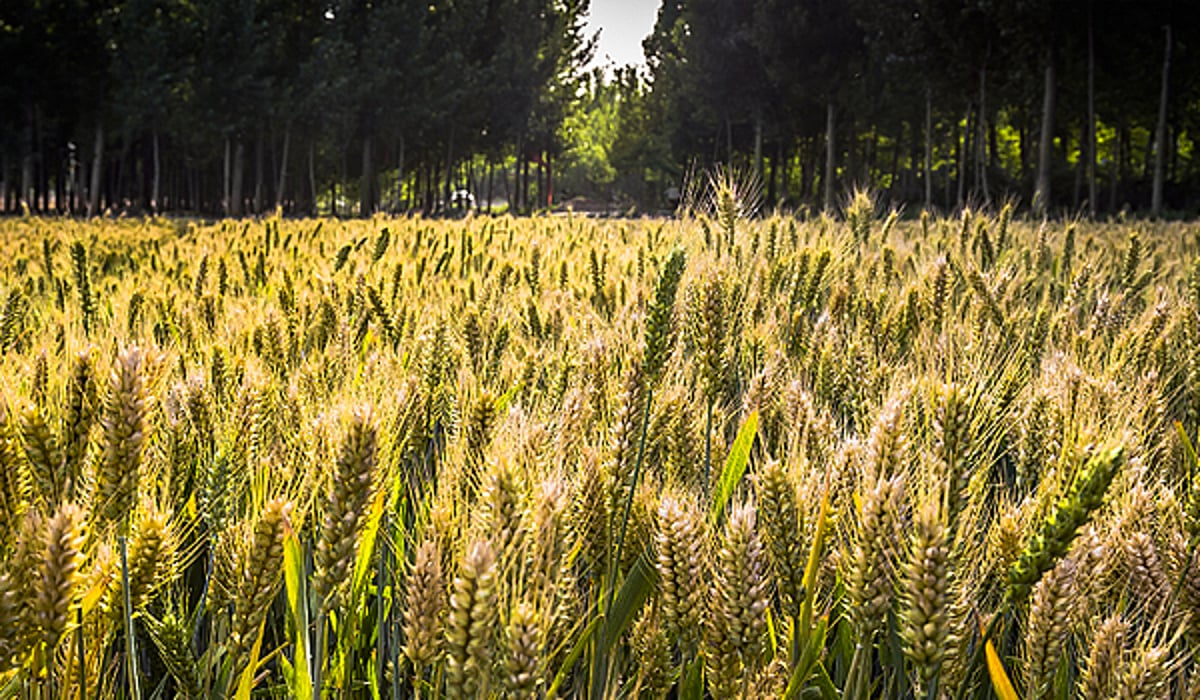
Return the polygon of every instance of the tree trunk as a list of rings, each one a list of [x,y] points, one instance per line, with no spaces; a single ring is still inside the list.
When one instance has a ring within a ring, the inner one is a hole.
[[[951,175],[949,163],[944,166],[943,186],[944,184],[943,205],[944,209],[949,210],[952,205],[952,201],[951,197],[954,178]],[[957,127],[954,127],[950,133],[945,134],[946,143],[945,144],[946,148],[951,154],[953,160],[957,161],[960,142]]]
[[[872,186],[871,172],[875,161],[877,140],[877,126],[872,124],[865,139],[863,139],[862,168],[861,185],[869,190]]]
[[[243,204],[244,158],[244,142],[239,138],[234,149],[233,172],[230,197],[231,201],[230,211],[233,217],[241,217],[243,213]]]
[[[816,166],[813,162],[815,155],[811,147],[801,146],[802,151],[800,159],[800,190],[799,199],[807,204],[812,202],[812,194],[813,185],[812,180],[814,171]]]
[[[90,187],[88,193],[88,201],[87,214],[89,218],[98,214],[104,144],[104,134],[103,125],[98,117],[96,125],[94,139],[93,156],[91,167]]]
[[[265,170],[264,163],[265,163],[264,130],[260,129],[259,133],[255,146],[255,180],[254,191],[252,201],[253,212],[256,214],[263,212]]]
[[[490,158],[488,159],[487,176],[487,212],[490,216],[492,212],[493,196],[493,186],[494,182],[493,177],[494,169],[494,165]]]
[[[102,207],[110,212],[121,205],[122,192],[120,186],[124,148],[118,150],[118,156],[115,162],[110,162],[106,164],[102,179],[103,185]]]
[[[857,150],[859,144],[858,131],[858,124],[853,114],[847,114],[848,118],[842,120],[846,133],[842,140],[846,147],[845,160],[841,169],[846,178],[842,183],[844,189],[852,188],[857,184],[856,171],[858,166],[859,154]]]
[[[437,203],[437,198],[439,189],[435,179],[435,165],[432,159],[427,164],[425,170],[424,195],[425,203],[425,214],[432,214],[435,210]]]
[[[923,150],[925,146],[924,138],[916,133],[918,125],[914,123],[909,125],[909,137],[905,187],[903,191],[905,199],[911,199],[923,197],[924,191],[921,174],[923,173]]]
[[[47,184],[46,194],[47,202],[47,208],[57,213],[60,209],[63,201],[61,185],[62,183],[62,168],[61,159],[53,158],[54,166],[54,173],[53,184],[51,187],[49,181],[49,168],[44,166],[44,171],[46,172]],[[1173,160],[1168,163],[1167,173],[1169,178],[1173,175]],[[53,199],[52,203],[49,201]]]
[[[194,168],[186,168],[185,178],[189,201],[188,204],[189,208],[198,213],[201,208],[199,203],[200,199],[199,187],[196,174]]]
[[[823,202],[823,208],[828,214],[833,211],[834,184],[835,164],[835,109],[832,99],[827,103],[826,144],[826,157],[823,187],[824,191]]]
[[[450,128],[448,137],[446,153],[444,193],[443,211],[449,208],[451,201],[452,175],[452,167],[453,147],[455,132],[455,126],[452,121]]]
[[[436,178],[435,173],[437,167],[431,158],[425,169],[425,180],[424,184],[425,196],[425,209],[427,214],[433,214],[437,207],[437,201],[440,193],[439,184],[439,180]]]
[[[1022,183],[1027,179],[1029,171],[1028,165],[1029,155],[1029,133],[1028,118],[1023,115],[1020,119],[1020,124],[1018,130],[1018,146],[1019,168],[1019,176]]]
[[[546,169],[545,152],[540,149],[538,153],[537,174],[537,197],[535,200],[537,203],[537,208],[541,208],[545,202],[546,188],[545,190],[546,180]]]
[[[508,212],[511,216],[513,212],[514,199],[513,198],[513,191],[510,187],[510,181],[507,175],[507,169],[502,170],[502,178],[504,189],[505,198],[507,203]],[[514,162],[514,179],[513,188],[515,189],[517,173],[520,163]]]
[[[524,134],[518,136],[518,139],[514,153],[514,168],[512,182],[512,193],[507,192],[508,182],[507,175],[505,178],[506,196],[508,197],[509,214],[515,214],[521,211],[521,195],[522,191],[521,180],[521,172],[524,150]]]
[[[225,215],[230,216],[232,211],[231,174],[232,146],[230,137],[226,136],[224,144],[223,178],[222,203],[222,208]]]
[[[418,168],[415,174],[415,180],[416,186],[419,192],[419,199],[422,213],[426,215],[432,212],[431,175],[432,165],[426,160],[422,167]]]
[[[402,135],[400,139],[397,158],[397,182],[395,200],[395,211],[402,210],[405,156],[405,140]]]
[[[37,116],[35,134],[35,198],[39,211],[48,212],[51,207],[49,189],[49,183],[47,161],[44,145],[43,128],[43,116],[40,108],[36,110]]]
[[[519,192],[520,208],[520,213],[527,213],[529,209],[529,198],[528,194],[529,184],[529,162],[527,158],[521,157],[521,172],[522,172]]]
[[[925,209],[931,209],[933,188],[932,175],[932,100],[930,87],[926,85],[925,99],[924,169]]]
[[[1080,206],[1083,189],[1086,177],[1086,160],[1084,155],[1086,147],[1086,125],[1083,125],[1080,130],[1079,147],[1079,155],[1074,170],[1074,176],[1072,202],[1072,208],[1078,210]]]
[[[1155,139],[1153,190],[1152,195],[1151,216],[1156,218],[1161,216],[1163,192],[1163,170],[1164,158],[1167,146],[1166,131],[1167,110],[1169,93],[1169,77],[1171,54],[1172,34],[1171,25],[1166,25],[1165,30],[1165,44],[1159,107]]]
[[[903,190],[903,183],[901,182],[900,167],[900,159],[905,141],[905,131],[903,122],[899,127],[899,133],[892,144],[892,161],[889,169],[890,173],[889,185],[888,186],[889,198],[894,198],[895,194],[897,190]]]
[[[34,179],[35,175],[34,170],[34,140],[33,109],[27,109],[27,122],[22,143],[21,180],[19,202],[24,209],[31,210],[36,208]]]
[[[1114,213],[1117,209],[1118,188],[1121,175],[1123,148],[1123,127],[1119,124],[1115,132],[1114,154],[1110,171],[1109,204],[1109,211]]]
[[[157,126],[153,129],[152,136],[152,151],[153,171],[150,204],[150,210],[158,214],[159,208],[161,173],[161,163],[159,133]]]
[[[964,206],[964,201],[966,176],[965,169],[971,149],[972,122],[973,112],[972,106],[968,105],[957,151],[957,163],[956,167],[957,183],[956,204],[960,207]]]
[[[987,136],[988,132],[986,114],[986,67],[980,68],[979,111],[977,118],[976,155],[977,179],[978,185],[982,193],[985,205],[991,205],[990,192],[987,177]]]
[[[471,196],[479,192],[475,176],[474,159],[473,156],[466,160],[466,162],[460,166],[459,176],[465,184],[464,188]],[[467,197],[466,202],[466,209],[470,209],[471,200]]]
[[[65,173],[63,173],[65,213],[72,214],[79,209],[75,198],[78,187],[78,166],[75,148],[72,143],[68,148],[67,156],[68,160]],[[0,213],[2,210],[3,186],[0,184]],[[0,171],[0,183],[5,179]]]
[[[284,202],[287,171],[288,167],[291,133],[291,123],[289,119],[285,124],[285,130],[283,140],[278,176],[276,182],[276,187],[275,208],[281,212]]]
[[[1088,143],[1087,147],[1088,155],[1087,169],[1088,189],[1088,203],[1089,213],[1092,218],[1096,218],[1097,208],[1097,190],[1096,173],[1097,149],[1095,103],[1095,67],[1092,2],[1088,5],[1088,73],[1087,96],[1088,110],[1087,125]]]
[[[1043,109],[1038,154],[1038,164],[1033,206],[1034,212],[1039,215],[1043,215],[1049,210],[1051,193],[1051,176],[1056,86],[1056,73],[1054,57],[1052,51],[1047,51],[1044,81]]]
[[[767,203],[770,207],[774,207],[778,204],[777,193],[777,180],[780,162],[782,158],[782,140],[776,141],[776,153],[771,162],[767,190]]]
[[[124,211],[128,193],[126,182],[126,163],[130,156],[132,140],[128,126],[120,132],[121,146],[116,164],[116,171],[115,182],[112,186],[111,196],[109,200],[110,206],[115,202],[120,210]]]
[[[792,164],[794,159],[791,147],[795,142],[789,139],[786,147],[782,138],[781,138],[779,150],[779,156],[781,168],[779,193],[780,197],[779,202],[790,202]]]
[[[375,207],[374,196],[374,170],[372,156],[372,139],[370,135],[366,135],[363,140],[362,149],[362,173],[360,189],[360,216],[368,217],[372,214]]]
[[[733,155],[732,132],[731,120],[726,116],[725,123],[727,154],[727,162],[732,168],[733,162]]]
[[[1176,181],[1176,177],[1178,161],[1177,136],[1176,130],[1172,125],[1168,124],[1166,141],[1168,145],[1167,156],[1168,159],[1166,164],[1165,177],[1166,182],[1172,182]]]
[[[315,174],[315,145],[310,141],[308,152],[308,168],[309,190],[310,197],[309,206],[309,213],[315,216],[317,213],[317,188]]]
[[[754,129],[754,174],[759,183],[762,183],[763,167],[763,118],[760,110],[756,110],[755,114]]]
[[[154,206],[152,202],[154,198],[154,178],[155,172],[153,134],[153,129],[148,143],[143,144],[142,172],[139,178],[139,196],[144,212],[153,212]]]
[[[30,185],[27,191],[27,202],[32,211],[42,211],[45,207],[44,197],[43,154],[41,144],[41,121],[40,110],[35,107],[32,111],[31,137],[28,163],[30,170]]]

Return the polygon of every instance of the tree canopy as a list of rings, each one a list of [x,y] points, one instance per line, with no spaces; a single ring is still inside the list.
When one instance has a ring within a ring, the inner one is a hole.
[[[1180,211],[1200,207],[1194,140],[1200,108],[1196,66],[1200,57],[1200,30],[1186,4],[1163,1],[1136,4],[1029,0],[907,0],[882,3],[865,0],[669,0],[661,5],[654,33],[646,39],[645,101],[660,134],[644,138],[670,143],[672,169],[647,171],[663,183],[677,177],[687,163],[731,162],[758,176],[770,204],[828,207],[851,186],[868,187],[894,201],[947,208],[994,203],[1008,197],[1033,205],[1038,174],[1045,173],[1046,206],[1064,211],[1150,208],[1156,160],[1161,153],[1166,204]],[[1171,49],[1169,70],[1164,70],[1164,51]],[[1161,135],[1155,133],[1160,113],[1165,117]],[[1047,133],[1045,153],[1038,153],[1042,134]]]
[[[369,213],[380,209],[443,208],[451,193],[481,179],[479,170],[504,160],[536,164],[548,180],[552,161],[565,147],[559,131],[594,45],[584,29],[588,0],[247,0],[35,0],[0,6],[0,114],[0,193],[8,210],[63,211],[139,210],[212,212],[236,215],[280,208],[289,212]],[[522,206],[530,170],[525,166],[513,187]]]
[[[238,215],[259,212],[365,214],[380,210],[442,212],[463,201],[530,212],[578,195],[653,211],[668,205],[667,191],[686,187],[688,174],[726,163],[759,179],[768,206],[828,208],[850,187],[868,187],[894,202],[948,209],[1014,199],[1046,212],[1189,211],[1200,209],[1195,137],[1200,122],[1200,28],[1186,4],[1161,0],[1136,4],[1048,0],[664,0],[644,45],[646,65],[588,71],[596,40],[585,29],[589,0],[86,0],[29,0],[0,8],[0,204],[8,211],[174,211]]]

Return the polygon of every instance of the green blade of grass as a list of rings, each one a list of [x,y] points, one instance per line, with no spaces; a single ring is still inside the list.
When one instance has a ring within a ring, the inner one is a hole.
[[[991,640],[987,638],[984,643],[987,669],[993,688],[1000,700],[1020,700],[1019,696],[1016,691]]]
[[[824,649],[827,626],[827,620],[823,618],[817,622],[808,638],[808,643],[805,648],[789,679],[788,685],[783,696],[784,700],[791,700],[798,697],[812,675]]]
[[[284,572],[288,607],[293,619],[295,634],[294,681],[289,688],[292,695],[299,700],[311,700],[312,696],[308,639],[309,619],[307,584],[305,573],[304,552],[294,531],[289,531],[284,540]]]
[[[260,624],[256,640],[251,650],[249,661],[239,680],[235,700],[250,700],[260,656],[266,621]]]
[[[1194,443],[1187,434],[1180,421],[1176,420],[1174,423],[1174,427],[1186,454],[1189,468],[1189,475],[1190,477],[1198,465],[1200,467],[1200,456],[1198,456]]]
[[[816,582],[819,571],[821,554],[828,524],[828,517],[830,492],[830,487],[828,477],[823,489],[822,499],[816,525],[815,532],[802,582],[804,589],[804,598],[802,603],[799,623],[799,635],[805,636],[809,634],[815,601],[816,589]]]
[[[129,677],[129,690],[132,700],[141,700],[140,677],[137,664],[136,637],[133,625],[133,614],[131,604],[131,593],[128,564],[128,554],[127,537],[119,537],[123,606],[123,617],[126,640],[126,648]]]
[[[645,602],[653,591],[655,583],[655,573],[643,557],[639,557],[625,579],[607,616],[605,616],[600,635],[602,653],[608,653],[619,639],[622,632],[630,625]]]
[[[838,700],[840,695],[825,666],[824,662],[818,662],[814,670],[814,679],[823,700]]]
[[[696,658],[684,669],[680,683],[679,696],[680,700],[702,700],[704,693],[703,670],[703,658]]]
[[[388,492],[382,489],[377,489],[366,524],[363,529],[355,562],[350,597],[351,607],[359,601],[365,590],[369,574],[372,572],[371,561],[375,544],[384,510],[385,497]]]
[[[749,461],[751,448],[758,429],[759,415],[757,409],[749,415],[739,430],[715,488],[708,518],[713,523],[719,522],[730,499],[746,471]]]
[[[581,633],[579,638],[568,654],[559,670],[556,674],[545,696],[545,700],[554,700],[560,687],[572,670],[576,662],[604,619],[602,614],[596,613],[587,626]]]
[[[20,694],[22,688],[21,679],[21,675],[19,671],[13,671],[8,679],[0,689],[0,700],[15,700]]]

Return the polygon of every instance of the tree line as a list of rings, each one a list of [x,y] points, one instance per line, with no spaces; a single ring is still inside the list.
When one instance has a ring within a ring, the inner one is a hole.
[[[1200,113],[1200,27],[1186,2],[1117,3],[1080,0],[662,0],[653,32],[644,41],[646,64],[586,72],[596,40],[585,28],[589,0],[31,0],[0,5],[0,207],[9,212],[188,212],[234,216],[278,210],[291,214],[368,214],[378,210],[443,212],[454,206],[490,207],[492,198],[525,213],[580,194],[651,211],[673,204],[668,195],[711,166],[730,163],[759,182],[767,206],[830,208],[849,187],[868,187],[891,201],[949,209],[1015,199],[1036,210],[1087,213],[1196,211],[1200,206],[1196,145]]]
[[[84,213],[119,211],[218,213],[233,216],[266,211],[340,213],[443,208],[466,183],[493,179],[491,166],[506,157],[519,163],[512,179],[493,183],[515,207],[528,208],[539,190],[548,192],[555,156],[562,147],[558,129],[595,42],[582,31],[589,0],[204,0],[29,0],[0,6],[0,196],[6,209]]]
[[[1200,113],[1200,23],[1190,3],[1163,0],[1135,3],[1066,0],[664,0],[652,35],[644,41],[648,70],[620,75],[618,93],[639,96],[637,109],[625,108],[637,122],[658,128],[620,131],[639,140],[638,145],[614,143],[617,153],[642,153],[643,194],[658,191],[678,178],[686,163],[732,162],[757,175],[767,203],[832,207],[849,187],[868,187],[894,201],[946,208],[987,205],[1014,197],[1036,211],[1059,210],[1094,214],[1132,209],[1158,214],[1165,208],[1195,211],[1200,205],[1196,147]]]

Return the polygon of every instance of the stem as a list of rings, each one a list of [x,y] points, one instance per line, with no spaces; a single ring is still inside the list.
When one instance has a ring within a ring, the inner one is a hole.
[[[980,662],[987,642],[995,633],[1000,621],[1009,608],[1006,604],[1002,604],[1000,609],[996,612],[988,625],[980,637],[976,646],[973,650],[965,675],[956,695],[956,700],[966,700],[970,679]]]
[[[864,665],[870,662],[873,640],[869,639],[860,643],[856,646],[847,675],[846,688],[846,696],[850,698],[860,698],[867,697],[863,686],[866,679]]]
[[[603,614],[606,619],[611,613],[615,598],[619,565],[627,532],[627,527],[644,457],[650,410],[653,394],[653,387],[647,386],[638,446],[637,456],[622,517],[622,522],[615,552],[611,562],[607,584],[608,588],[607,602]],[[605,687],[611,667],[607,654],[599,653],[599,646],[593,664],[592,697],[606,697]],[[605,632],[602,626],[601,633]]]
[[[85,662],[85,655],[83,633],[83,620],[82,609],[76,609],[76,621],[77,625],[75,635],[78,670],[79,694],[81,698],[87,698],[87,692]]]
[[[135,700],[141,700],[140,678],[137,666],[136,645],[132,620],[132,609],[130,597],[130,586],[127,557],[127,539],[122,535],[119,539],[121,563],[122,587],[124,602],[124,617],[126,637],[127,668],[129,676],[129,687],[131,698]]]
[[[325,633],[327,613],[324,609],[323,601],[318,601],[318,614],[316,620],[316,640],[313,657],[313,700],[322,700],[322,672],[325,655]]]
[[[386,658],[385,653],[385,619],[383,599],[386,576],[388,548],[385,540],[380,547],[377,565],[376,604],[377,627],[376,631],[377,639],[375,661],[377,665],[375,681],[381,696],[385,681]],[[383,533],[388,534],[388,519],[385,511],[379,527]]]
[[[801,654],[800,639],[799,616],[794,614],[792,616],[792,631],[790,645],[789,660],[793,668],[798,662]]]
[[[392,664],[393,672],[391,682],[391,700],[400,700],[401,694],[400,652],[399,636],[397,628],[399,624],[394,618],[387,625],[390,643],[389,652],[389,659]],[[398,585],[397,567],[393,566],[389,572],[389,578],[391,585],[391,597],[394,605],[396,600]],[[415,675],[418,679],[421,673],[420,668],[415,671]],[[414,690],[418,685],[414,683]]]
[[[616,580],[619,564],[623,550],[632,506],[640,474],[644,456],[653,391],[651,387],[647,387],[647,393],[643,413],[639,439],[637,456],[633,473],[630,482],[630,488],[623,511],[621,528],[614,557],[610,566],[609,593],[606,614],[610,613],[615,598]]]

